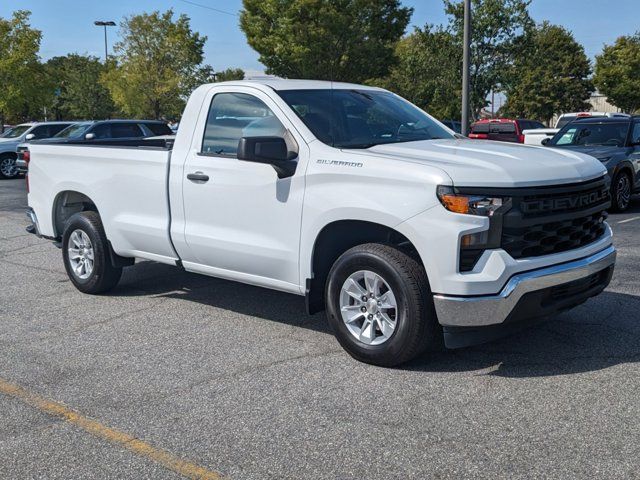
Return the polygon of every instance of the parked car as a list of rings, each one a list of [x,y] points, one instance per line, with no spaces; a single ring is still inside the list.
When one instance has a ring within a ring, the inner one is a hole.
[[[405,362],[431,347],[459,347],[487,340],[517,325],[576,306],[602,291],[611,279],[615,258],[611,230],[604,220],[609,203],[606,169],[595,158],[581,153],[539,148],[520,148],[498,142],[480,142],[460,138],[417,107],[384,89],[350,84],[302,80],[267,79],[202,85],[190,95],[173,148],[139,148],[142,144],[112,147],[45,142],[30,144],[28,211],[34,233],[61,243],[63,262],[71,282],[82,292],[93,294],[109,291],[118,283],[124,266],[132,265],[137,256],[188,270],[305,296],[309,313],[327,309],[327,317],[341,345],[357,360],[388,366]]]
[[[442,120],[441,123],[442,123],[456,133],[461,134],[462,126],[461,122],[460,121],[450,120]]]
[[[478,139],[493,140],[507,142],[524,143],[524,138],[523,131],[527,129],[540,128],[545,127],[542,123],[534,120],[518,119],[512,119],[501,118],[497,119],[484,119],[476,122],[471,125],[469,139]]]
[[[61,131],[53,137],[47,140],[47,143],[90,144],[108,145],[112,144],[125,145],[137,145],[140,139],[145,139],[144,144],[148,146],[166,145],[166,138],[175,136],[174,134],[165,122],[149,120],[105,120],[103,121],[86,121],[76,123]],[[27,173],[27,162],[24,156],[28,149],[26,144],[20,144],[17,148],[17,157],[16,166],[19,173]]]
[[[173,133],[166,122],[151,120],[104,120],[102,121],[92,121],[80,122],[60,132],[53,138],[54,142],[61,143],[72,143],[78,141],[97,141],[119,139],[116,141],[127,138],[130,139],[167,135],[172,135]]]
[[[572,113],[567,113],[559,116],[554,128],[537,128],[523,131],[525,138],[524,144],[533,145],[542,145],[542,143],[545,139],[553,137],[559,130],[567,124],[577,119],[584,118],[603,118],[607,117],[616,118],[620,117],[622,118],[629,117],[629,114],[619,113],[591,112],[576,112]]]
[[[74,122],[35,122],[21,124],[4,133],[0,138],[0,178],[4,178],[8,179],[17,177],[19,174],[16,164],[17,155],[16,151],[18,145],[26,142],[30,142],[34,140],[48,138],[53,136],[73,123]]]
[[[617,211],[624,211],[629,207],[631,195],[636,192],[640,192],[640,117],[631,117],[627,116],[610,118],[582,118],[565,125],[552,139],[545,140],[543,144],[549,147],[588,154],[600,160],[607,169],[611,180],[611,187],[612,208]]]

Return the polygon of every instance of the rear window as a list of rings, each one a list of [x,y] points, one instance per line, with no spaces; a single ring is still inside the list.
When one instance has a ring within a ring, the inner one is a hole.
[[[150,130],[152,131],[154,135],[158,136],[165,135],[173,135],[174,133],[167,124],[161,123],[145,123],[144,125]]]
[[[471,127],[471,133],[472,133],[479,134],[477,133],[483,134],[481,133],[488,134],[489,132],[489,124],[487,123],[479,123],[477,124],[473,124]]]
[[[516,127],[514,123],[495,123],[490,125],[490,132],[494,134],[512,134],[516,133]]]

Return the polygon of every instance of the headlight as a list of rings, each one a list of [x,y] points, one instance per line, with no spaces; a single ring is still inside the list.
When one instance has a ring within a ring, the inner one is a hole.
[[[489,196],[461,194],[455,193],[453,187],[447,186],[437,186],[437,195],[441,203],[448,210],[457,213],[491,217],[509,199],[504,197],[493,197]]]

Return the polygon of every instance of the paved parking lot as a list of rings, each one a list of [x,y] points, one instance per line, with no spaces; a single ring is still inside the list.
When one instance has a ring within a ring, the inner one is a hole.
[[[147,261],[126,269],[119,287],[108,296],[84,296],[67,279],[57,247],[26,233],[24,180],[0,181],[0,478],[177,478],[184,476],[233,479],[296,478],[384,479],[402,478],[637,478],[640,467],[640,205],[638,198],[629,213],[610,216],[620,259],[611,285],[603,295],[538,327],[488,345],[424,357],[400,369],[386,369],[360,364],[345,354],[329,332],[323,315],[305,316],[302,298],[184,272]]]

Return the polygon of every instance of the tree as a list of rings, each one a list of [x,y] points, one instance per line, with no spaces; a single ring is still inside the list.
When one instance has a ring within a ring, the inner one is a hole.
[[[489,93],[502,85],[508,72],[510,65],[518,53],[518,39],[534,24],[527,11],[531,0],[472,0],[472,26],[470,78],[471,109],[474,118],[478,118],[481,109],[488,105],[487,98]],[[445,0],[445,9],[450,18],[449,29],[456,37],[462,50],[464,4],[458,0]]]
[[[267,73],[289,78],[307,78],[342,81],[362,82],[368,79],[384,77],[393,63],[395,45],[402,36],[412,13],[412,9],[400,6],[399,0],[244,0],[239,24],[246,35],[249,45],[260,54],[260,60],[267,68]]]
[[[120,24],[122,40],[114,45],[115,61],[103,76],[103,82],[110,92],[115,104],[127,115],[147,118],[176,117],[181,113],[187,97],[195,85],[210,75],[211,67],[201,65],[203,60],[203,48],[207,38],[191,30],[189,18],[183,14],[174,21],[172,9],[162,13],[157,11],[128,17]]]
[[[106,69],[97,57],[72,54],[65,56],[54,57],[45,63],[46,72],[54,89],[54,99],[50,108],[57,119],[101,119],[108,118],[114,113],[115,107],[108,90],[100,82],[100,78]]]
[[[539,119],[549,122],[555,113],[585,110],[590,107],[586,101],[593,90],[593,85],[589,77],[591,72],[590,63],[581,45],[577,43],[572,34],[562,27],[544,22],[539,26],[529,30],[523,40],[522,54],[516,57],[504,86],[507,96],[505,107],[505,114],[515,116]]]
[[[215,74],[216,83],[219,82],[235,80],[243,80],[245,77],[245,72],[240,68],[228,68],[224,70]]]
[[[457,41],[451,33],[439,27],[437,28],[428,25],[421,29],[417,29],[399,42],[396,49],[397,63],[391,70],[387,77],[370,82],[395,92],[440,119],[460,119],[462,58]]]
[[[613,45],[605,46],[602,53],[596,57],[594,81],[600,92],[607,96],[607,100],[629,114],[640,109],[640,31],[632,36],[620,36]]]
[[[38,55],[42,35],[40,31],[32,28],[29,23],[30,11],[20,10],[14,12],[10,20],[0,18],[0,130],[6,119],[17,122],[31,119],[42,114],[42,107],[48,103],[50,92],[43,74],[43,68]]]

